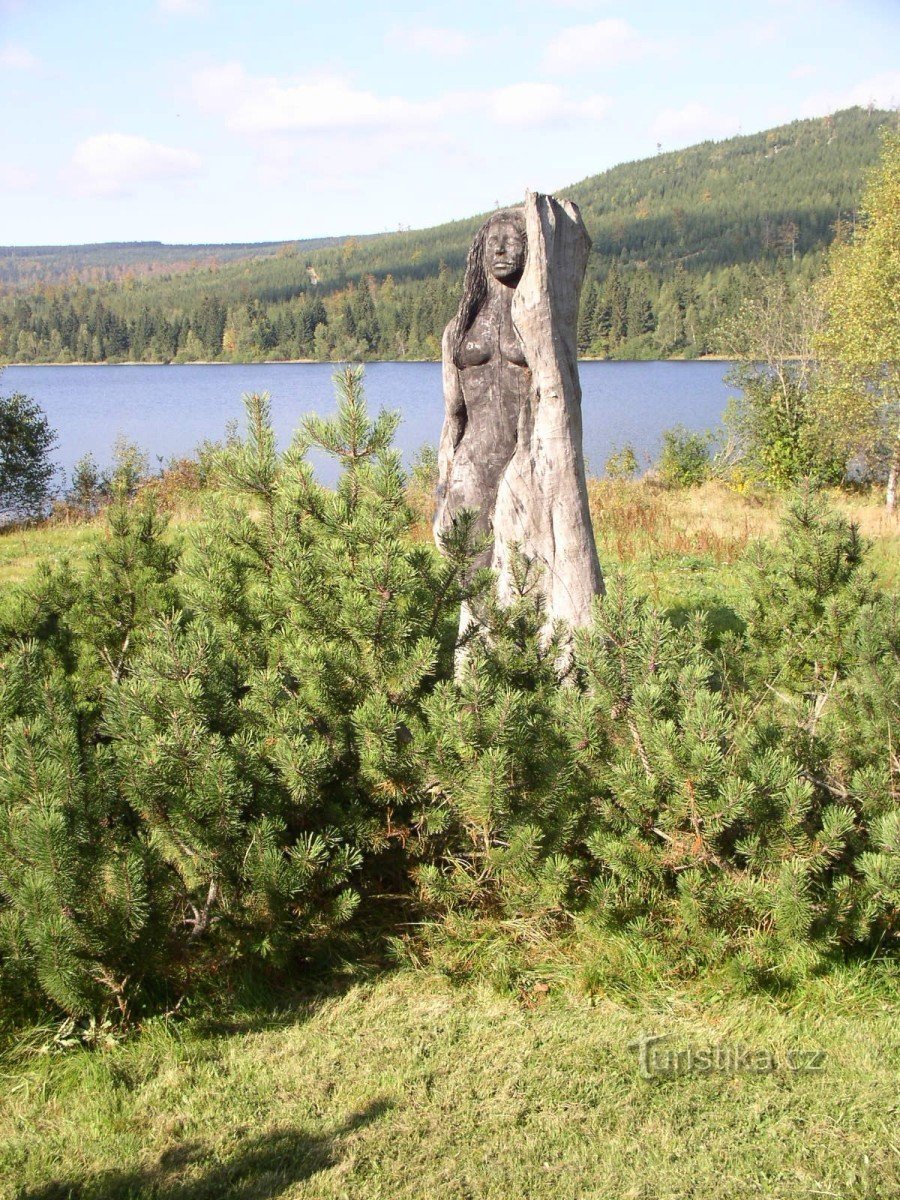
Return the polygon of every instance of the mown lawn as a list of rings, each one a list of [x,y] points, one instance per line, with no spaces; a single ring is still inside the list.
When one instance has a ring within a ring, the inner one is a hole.
[[[362,1200],[442,1197],[512,1199],[834,1197],[850,1199],[900,1196],[900,1037],[895,980],[884,968],[843,969],[785,999],[717,993],[709,983],[687,990],[656,988],[644,996],[588,998],[537,991],[522,999],[471,987],[457,989],[435,974],[405,970],[263,1015],[247,1014],[219,1025],[202,1018],[150,1022],[142,1033],[107,1049],[40,1053],[41,1034],[4,1066],[0,1118],[0,1197],[37,1199],[147,1197],[186,1200],[277,1197]],[[649,1034],[667,1036],[660,1046],[696,1051],[719,1047],[725,1069],[642,1077],[636,1041]]]

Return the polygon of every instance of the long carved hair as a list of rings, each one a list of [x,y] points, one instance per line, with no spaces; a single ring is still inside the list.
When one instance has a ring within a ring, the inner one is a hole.
[[[524,205],[495,211],[478,230],[467,257],[462,294],[454,323],[451,341],[453,362],[458,366],[465,337],[487,297],[488,287],[485,263],[485,245],[489,229],[497,221],[508,221],[517,225],[521,231],[527,255],[527,239],[524,216]]]

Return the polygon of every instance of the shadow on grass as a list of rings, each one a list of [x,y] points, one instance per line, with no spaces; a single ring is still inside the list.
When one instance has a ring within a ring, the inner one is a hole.
[[[351,935],[335,939],[308,960],[293,960],[288,968],[274,972],[252,965],[220,975],[193,975],[182,994],[160,987],[149,995],[144,1011],[135,1013],[134,1023],[119,1031],[127,1041],[140,1041],[155,1032],[196,1042],[282,1029],[309,1021],[328,1002],[342,998],[354,988],[371,986],[398,970],[398,962],[387,954],[388,939],[396,932],[397,921],[385,915],[381,921],[370,921]],[[59,1050],[55,1040],[64,1015],[50,1009],[39,1024],[35,1019],[32,996],[26,993],[17,1005],[9,1005],[0,1015],[0,1070],[13,1069],[38,1051]],[[419,916],[411,898],[399,894],[390,898],[396,910],[412,919]],[[77,1023],[73,1035],[76,1040],[90,1027],[86,1017]]]
[[[684,625],[695,613],[702,612],[706,617],[707,641],[711,649],[717,648],[723,633],[730,632],[740,634],[744,632],[746,625],[742,618],[729,606],[720,604],[688,603],[677,603],[667,607],[664,611],[669,620],[676,626]]]
[[[18,1192],[18,1200],[269,1200],[282,1194],[286,1189],[338,1164],[343,1154],[342,1139],[378,1119],[392,1107],[389,1101],[377,1100],[352,1115],[340,1127],[328,1133],[316,1134],[301,1130],[275,1130],[249,1141],[224,1161],[204,1162],[215,1154],[198,1143],[185,1143],[164,1152],[154,1165],[107,1171],[90,1178],[59,1180]]]
[[[217,1038],[282,1029],[312,1019],[323,1004],[342,997],[354,988],[374,981],[386,972],[386,967],[363,965],[327,976],[288,981],[250,976],[241,980],[222,998],[200,995],[182,1014],[192,1036]]]
[[[284,1028],[311,1019],[323,1004],[342,997],[356,987],[372,984],[397,970],[397,964],[387,953],[388,941],[395,934],[397,923],[418,915],[413,899],[399,894],[390,898],[394,908],[375,900],[370,902],[367,923],[352,933],[337,936],[304,963],[294,962],[286,971],[274,973],[250,967],[231,976],[224,988],[222,979],[213,980],[210,988],[197,987],[188,1009],[182,1011],[195,1035],[217,1037]],[[164,1010],[171,1007],[170,997],[159,1005]]]

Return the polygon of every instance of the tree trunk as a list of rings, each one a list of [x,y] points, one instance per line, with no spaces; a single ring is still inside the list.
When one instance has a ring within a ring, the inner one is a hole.
[[[575,204],[528,192],[525,207],[528,253],[524,272],[513,299],[512,316],[533,376],[529,399],[520,412],[516,451],[501,480],[494,517],[495,545],[493,566],[499,571],[500,595],[508,585],[513,545],[541,565],[549,622],[561,619],[571,628],[589,623],[593,601],[604,590],[589,509],[582,444],[581,388],[578,376],[576,330],[579,297],[591,243]]]
[[[888,474],[886,493],[886,507],[889,512],[895,511],[897,502],[897,491],[900,480],[900,426],[896,431],[891,461]],[[900,407],[898,403],[900,397],[896,397],[894,401],[895,411]]]

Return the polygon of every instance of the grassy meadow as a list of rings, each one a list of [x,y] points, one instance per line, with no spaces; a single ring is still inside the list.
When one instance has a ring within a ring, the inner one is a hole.
[[[502,993],[408,962],[340,970],[296,993],[236,996],[215,1010],[196,1001],[123,1037],[103,1028],[75,1038],[67,1028],[43,1024],[7,1037],[0,1053],[0,1200],[126,1200],[262,1200],[269,1197],[362,1200],[444,1197],[456,1200],[666,1200],[762,1197],[870,1200],[900,1196],[900,1036],[897,971],[885,962],[848,964],[785,993],[748,993],[723,975],[685,983],[641,974],[639,962],[597,972],[567,959],[564,948],[551,950],[518,990]],[[736,563],[751,538],[775,538],[782,501],[740,495],[718,484],[669,493],[651,483],[590,482],[603,567],[627,570],[658,605],[670,611],[704,608],[726,626],[741,582]],[[36,565],[68,555],[76,565],[103,531],[101,518],[83,523],[59,521],[0,534],[0,584],[24,580]],[[900,587],[900,519],[886,515],[876,497],[837,495],[834,500],[872,542],[871,564],[890,591]],[[172,531],[185,531],[200,515],[193,496],[173,505]],[[422,538],[428,537],[427,499],[414,497]]]
[[[847,968],[783,1000],[718,992],[709,982],[693,990],[660,987],[639,993],[589,996],[540,989],[513,998],[476,988],[457,989],[439,976],[405,970],[254,1010],[150,1022],[138,1036],[96,1050],[46,1051],[52,1031],[39,1031],[5,1063],[0,1116],[0,1196],[32,1199],[157,1197],[161,1200],[290,1197],[323,1200],[400,1200],[404,1198],[632,1198],[841,1197],[845,1200],[896,1196],[900,1190],[897,1081],[900,1058],[894,979],[877,971]],[[741,1047],[760,1056],[754,1069],[679,1071],[643,1077],[637,1042],[648,1035],[665,1035],[672,1049],[720,1047],[733,1054]]]

